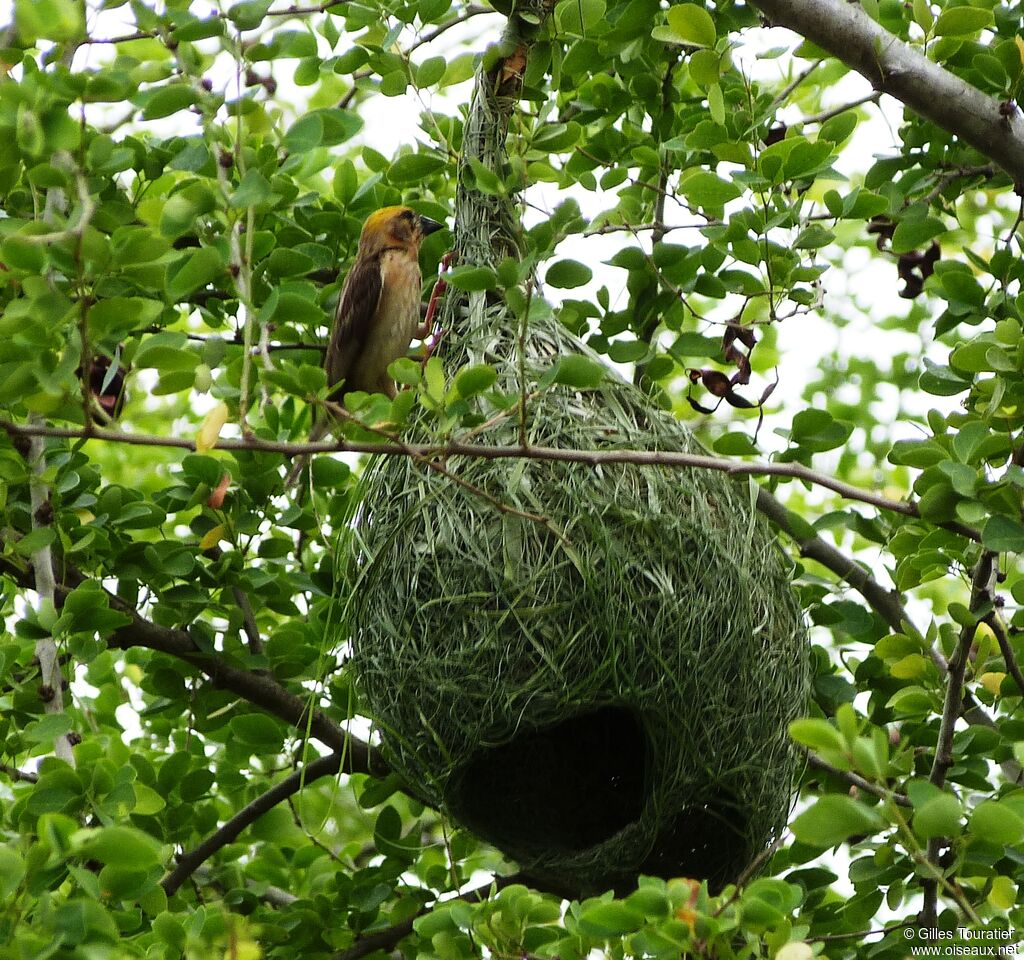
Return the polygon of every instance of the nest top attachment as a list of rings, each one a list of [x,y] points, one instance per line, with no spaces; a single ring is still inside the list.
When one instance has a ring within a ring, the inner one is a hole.
[[[571,897],[632,888],[639,873],[707,878],[715,887],[735,879],[780,831],[789,813],[794,765],[786,726],[804,708],[808,678],[805,627],[790,582],[790,565],[754,508],[751,487],[710,471],[517,459],[448,461],[464,486],[400,457],[381,458],[367,469],[356,568],[360,583],[352,613],[353,669],[393,766],[417,793],[514,859],[539,885]],[[622,380],[610,379],[593,391],[548,390],[528,409],[529,444],[574,449],[636,449],[702,452],[679,421],[652,408],[647,397]],[[532,385],[553,357],[587,350],[555,322],[532,323],[522,358],[520,341],[476,325],[460,346],[460,358],[494,363],[514,391],[519,370]],[[486,444],[518,443],[518,419],[511,415],[480,436]],[[478,489],[531,518],[497,509],[470,489]]]

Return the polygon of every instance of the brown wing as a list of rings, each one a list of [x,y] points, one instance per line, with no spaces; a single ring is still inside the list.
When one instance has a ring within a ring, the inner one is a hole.
[[[361,353],[369,336],[380,299],[382,284],[381,266],[379,256],[375,256],[357,261],[344,282],[324,362],[328,384],[333,386],[350,375],[353,365]]]

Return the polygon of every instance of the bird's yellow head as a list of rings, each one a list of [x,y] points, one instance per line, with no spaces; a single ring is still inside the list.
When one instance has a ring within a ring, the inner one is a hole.
[[[389,206],[378,210],[371,214],[364,224],[360,238],[360,252],[371,253],[386,247],[399,247],[416,253],[424,237],[443,228],[443,224],[421,215],[406,206]]]

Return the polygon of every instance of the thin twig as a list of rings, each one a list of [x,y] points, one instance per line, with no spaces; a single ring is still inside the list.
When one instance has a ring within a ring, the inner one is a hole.
[[[1007,669],[1017,685],[1020,696],[1024,696],[1024,678],[1001,618],[993,611],[981,618],[981,622],[985,623],[989,626],[996,638]]]
[[[814,115],[808,116],[794,122],[791,126],[818,124],[823,123],[850,110],[870,102],[877,102],[882,95],[880,91],[874,91],[853,101],[852,101]]]
[[[4,762],[0,762],[0,772],[4,773],[14,781],[34,784],[38,782],[38,774],[31,772],[23,771],[12,765]]]
[[[869,781],[854,772],[841,770],[809,751],[804,752],[809,765],[849,784],[863,791],[887,801],[890,800],[900,806],[911,807],[911,802],[907,796]]]
[[[711,224],[707,222],[684,224],[667,224],[663,222],[652,222],[636,225],[625,223],[608,223],[596,228],[589,229],[582,233],[584,237],[596,236],[622,232],[629,232],[633,234],[644,232],[654,232],[663,236],[670,232],[685,229],[703,229]]]
[[[449,30],[459,24],[463,23],[476,16],[496,12],[491,8],[476,4],[469,4],[459,15],[422,35],[410,45],[403,55],[407,63],[410,55],[419,48],[432,42]],[[338,109],[346,109],[350,107],[358,93],[357,81],[369,78],[376,72],[368,69],[355,72],[352,76],[352,86],[337,104]]]
[[[953,762],[952,745],[956,722],[963,708],[963,684],[971,647],[977,630],[977,622],[973,621],[963,626],[955,649],[948,663],[947,685],[937,741],[929,781],[941,790],[945,783],[947,773]],[[923,899],[921,922],[923,926],[932,927],[936,924],[939,879],[943,875],[939,860],[942,846],[940,837],[928,840],[926,858],[936,875],[922,881]],[[972,579],[970,610],[975,613],[991,601],[993,585],[997,573],[996,554],[989,550],[984,550],[976,564]]]
[[[733,476],[774,476],[790,478],[830,490],[845,499],[858,501],[904,516],[917,519],[920,515],[916,504],[910,501],[894,500],[794,462],[740,461],[693,453],[623,449],[568,449],[518,444],[491,445],[453,441],[438,444],[378,443],[339,439],[329,442],[293,442],[271,441],[252,436],[243,439],[221,438],[215,449],[277,453],[290,458],[305,454],[340,452],[441,459],[459,456],[483,459],[527,459],[581,464],[593,466],[612,464],[707,469]],[[62,428],[19,423],[0,418],[0,428],[15,436],[43,436],[101,440],[127,444],[195,450],[195,440],[190,438],[132,434],[106,429],[95,429],[88,433],[79,428]],[[942,526],[971,540],[980,541],[980,533],[967,525],[954,522]]]
[[[955,724],[961,713],[963,683],[970,650],[977,628],[977,622],[973,621],[963,627],[952,657],[949,661],[948,680],[935,755],[929,779],[935,787],[943,787],[948,769],[953,763],[952,746]],[[984,550],[979,559],[973,575],[970,606],[971,612],[976,612],[991,600],[992,583],[996,573],[996,556],[992,551]]]
[[[251,603],[248,596],[242,588],[236,584],[231,588],[234,599],[243,619],[243,627],[247,637],[250,652],[255,655],[263,654],[263,642]]]
[[[768,110],[770,110],[785,102],[794,91],[814,72],[825,62],[822,58],[813,62],[793,79],[773,100]]]

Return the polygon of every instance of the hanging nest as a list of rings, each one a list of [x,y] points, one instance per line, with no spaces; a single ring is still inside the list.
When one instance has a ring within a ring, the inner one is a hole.
[[[447,461],[447,471],[529,518],[496,509],[479,494],[407,458],[381,458],[367,470],[360,523],[360,581],[353,618],[354,669],[391,764],[429,802],[512,858],[530,875],[551,889],[574,896],[630,887],[640,873],[708,878],[716,887],[736,878],[785,824],[795,764],[785,729],[804,707],[807,681],[805,635],[786,560],[753,508],[751,487],[709,471],[512,459]],[[591,391],[548,390],[528,409],[528,443],[565,449],[700,451],[680,422],[655,410],[638,390],[619,379]],[[554,322],[532,322],[522,360],[514,333],[478,333],[463,340],[453,361],[489,362],[505,373],[505,389],[519,390],[516,373],[524,367],[530,390],[555,357],[587,349]],[[513,414],[479,437],[486,445],[518,444],[518,419]]]
[[[716,887],[737,878],[779,833],[789,812],[795,761],[786,727],[804,708],[808,678],[804,623],[790,583],[790,565],[753,507],[753,487],[710,471],[528,459],[449,458],[440,473],[411,458],[386,456],[369,465],[358,523],[352,625],[353,667],[361,694],[381,734],[383,751],[411,790],[508,855],[540,886],[570,896],[632,888],[639,873],[706,878]],[[511,53],[480,70],[463,137],[463,168],[456,200],[456,250],[459,262],[496,267],[506,255],[519,260],[517,214],[509,199],[476,191],[464,168],[470,157],[499,173],[506,168],[505,139],[532,37],[551,8],[550,0],[523,0],[509,22],[503,47]],[[495,446],[521,443],[568,450],[631,449],[702,452],[679,421],[655,409],[639,390],[612,375],[594,390],[549,389],[528,401],[522,427],[517,413],[497,420],[474,441]],[[446,364],[489,363],[500,373],[496,389],[529,397],[557,358],[590,351],[542,310],[523,327],[505,306],[478,293],[445,301]],[[406,439],[431,441],[429,424],[422,424]]]

